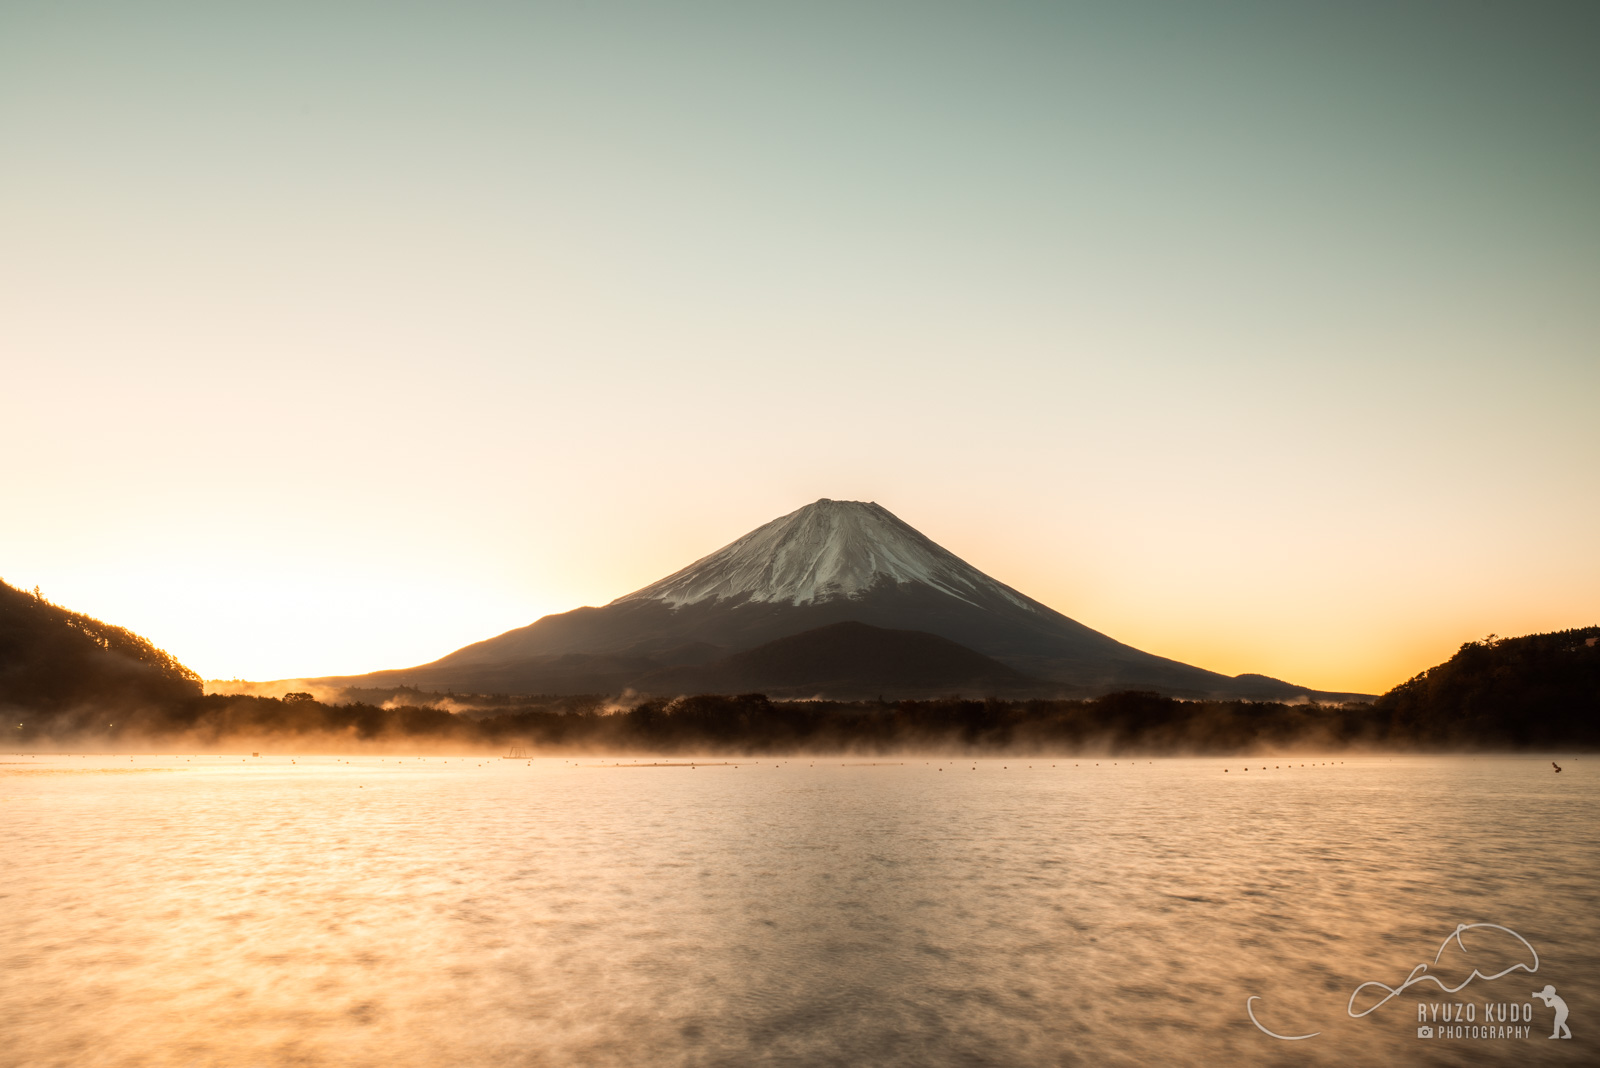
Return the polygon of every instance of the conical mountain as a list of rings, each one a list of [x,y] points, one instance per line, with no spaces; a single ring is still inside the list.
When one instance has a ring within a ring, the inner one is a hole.
[[[601,692],[625,687],[669,689],[685,679],[684,666],[712,665],[766,644],[834,624],[863,623],[869,627],[851,632],[837,632],[822,647],[834,647],[838,633],[853,633],[859,641],[886,641],[882,631],[923,632],[961,645],[999,666],[974,677],[974,686],[993,686],[1004,675],[1014,693],[1024,683],[1037,694],[1089,696],[1125,689],[1147,689],[1180,696],[1279,699],[1305,694],[1331,697],[1262,676],[1233,678],[1139,651],[1075,621],[980,572],[876,503],[820,500],[760,527],[680,571],[598,608],[584,608],[543,618],[530,625],[463,648],[433,663],[409,670],[382,672],[358,680],[363,686],[403,682],[428,688],[523,693]],[[739,661],[738,677],[761,689],[748,657]],[[734,677],[717,671],[691,673],[696,678]],[[783,690],[805,689],[785,674]]]

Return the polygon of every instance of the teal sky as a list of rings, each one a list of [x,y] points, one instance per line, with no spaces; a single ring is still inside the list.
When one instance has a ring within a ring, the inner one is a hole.
[[[990,574],[1123,641],[1219,671],[1260,671],[1328,689],[1384,689],[1476,637],[1593,624],[1600,618],[1600,14],[1596,4],[655,5],[12,3],[0,7],[0,350],[8,403],[0,431],[0,577],[145,633],[208,676],[267,678],[400,667],[577,604],[605,603],[816,497],[875,500]]]

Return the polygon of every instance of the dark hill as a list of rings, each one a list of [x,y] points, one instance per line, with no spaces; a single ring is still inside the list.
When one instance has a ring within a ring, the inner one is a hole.
[[[930,695],[958,692],[997,694],[1036,689],[1042,684],[998,662],[941,636],[919,631],[885,629],[858,622],[841,622],[781,638],[712,663],[658,671],[639,681],[641,690],[658,693],[737,692],[760,691],[776,695],[849,699],[883,694]]]
[[[1375,700],[1375,709],[1391,735],[1429,743],[1524,747],[1559,744],[1600,745],[1600,626],[1549,633],[1465,643],[1448,661],[1423,672]]]
[[[0,706],[50,712],[90,704],[113,708],[166,703],[200,696],[202,687],[199,676],[147,640],[127,630],[60,607],[37,596],[0,582]]]

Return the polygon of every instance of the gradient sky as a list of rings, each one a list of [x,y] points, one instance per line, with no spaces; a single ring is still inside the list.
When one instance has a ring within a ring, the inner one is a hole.
[[[1257,671],[1324,689],[1381,691],[1476,638],[1600,623],[1600,4],[1562,4],[358,4],[318,3],[5,3],[0,16],[0,578],[145,634],[208,677],[276,678],[408,666],[549,613],[625,594],[818,497],[875,500],[982,570],[1133,646],[1227,673]]]

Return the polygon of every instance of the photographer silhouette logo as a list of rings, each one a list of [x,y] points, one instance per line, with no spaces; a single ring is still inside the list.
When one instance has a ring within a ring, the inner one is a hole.
[[[1572,1033],[1566,1022],[1568,1015],[1568,1008],[1564,1000],[1557,996],[1555,986],[1547,984],[1542,991],[1533,992],[1530,996],[1544,1002],[1546,1006],[1554,1009],[1554,1027],[1549,1039],[1572,1039]]]

